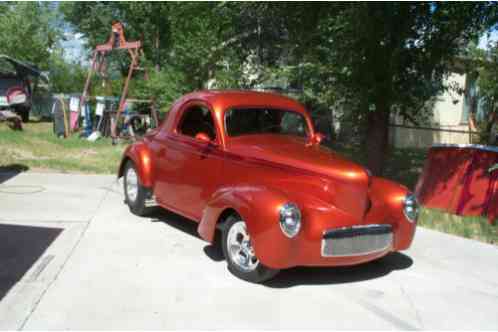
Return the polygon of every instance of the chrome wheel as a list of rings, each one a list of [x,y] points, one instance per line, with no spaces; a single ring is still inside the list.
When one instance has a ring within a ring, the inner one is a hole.
[[[138,178],[135,170],[132,166],[127,169],[126,176],[126,191],[128,199],[130,203],[134,203],[136,201],[138,194]]]
[[[246,225],[244,221],[240,220],[235,223],[230,227],[227,238],[227,247],[230,260],[242,270],[245,272],[249,272],[255,270],[259,263],[259,261],[255,255],[253,248],[251,244],[249,235],[247,232]]]

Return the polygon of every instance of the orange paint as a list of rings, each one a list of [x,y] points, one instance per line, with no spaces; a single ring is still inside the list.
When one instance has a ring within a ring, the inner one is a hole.
[[[376,259],[392,251],[408,249],[412,241],[417,224],[406,219],[403,213],[403,200],[408,191],[405,187],[384,179],[371,177],[365,168],[346,159],[329,149],[319,145],[321,137],[314,129],[310,115],[301,104],[289,98],[274,94],[243,91],[204,91],[188,94],[175,103],[160,128],[126,150],[123,156],[139,162],[141,182],[153,190],[157,201],[161,206],[199,222],[198,230],[201,237],[208,241],[213,241],[216,224],[225,209],[234,209],[247,224],[255,252],[262,264],[274,268],[284,268],[303,265],[318,266],[353,265]],[[307,127],[308,137],[272,134],[245,135],[230,137],[226,134],[225,121],[225,112],[233,107],[274,108],[297,112],[304,117]],[[342,227],[370,224],[392,224],[394,238],[393,247],[378,253],[348,257],[321,257],[321,244],[324,231]],[[177,128],[184,110],[191,105],[200,105],[209,110],[214,120],[216,139],[212,142],[180,134]],[[279,208],[290,201],[299,206],[302,216],[301,231],[292,239],[284,235],[279,224]]]

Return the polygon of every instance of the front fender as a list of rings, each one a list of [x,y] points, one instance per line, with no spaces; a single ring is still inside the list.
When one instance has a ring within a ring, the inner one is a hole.
[[[124,152],[118,171],[118,178],[123,177],[124,167],[127,161],[128,160],[132,160],[135,165],[136,166],[140,184],[145,187],[152,188],[154,179],[153,169],[152,162],[152,154],[150,150],[144,142],[140,141],[133,144],[127,147]]]
[[[383,178],[373,177],[370,189],[371,208],[365,217],[366,223],[376,223],[380,220],[384,220],[393,225],[395,234],[394,243],[395,250],[405,250],[411,245],[416,227],[416,222],[410,222],[405,216],[403,211],[404,207],[404,200],[409,191],[406,187]]]
[[[289,201],[288,197],[280,191],[263,186],[239,186],[235,187],[226,187],[222,188],[215,193],[204,209],[202,218],[198,227],[198,232],[202,238],[209,242],[213,241],[217,223],[224,210],[231,209],[236,211],[246,223],[253,247],[258,258],[264,265],[276,267],[280,265],[283,257],[280,257],[283,252],[286,256],[291,254],[291,240],[284,235],[280,229],[279,220],[279,211],[281,206]]]

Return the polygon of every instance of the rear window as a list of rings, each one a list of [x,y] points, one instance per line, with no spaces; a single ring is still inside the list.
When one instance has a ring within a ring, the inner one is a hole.
[[[23,81],[17,78],[8,78],[2,77],[0,74],[0,94],[3,95],[11,88],[14,87],[23,87]]]
[[[0,77],[11,76],[15,77],[17,74],[17,73],[16,69],[12,63],[2,58],[0,58]]]
[[[227,111],[225,115],[225,121],[227,134],[232,137],[245,135],[268,134],[272,134],[289,135],[303,137],[307,136],[308,132],[308,128],[304,116],[297,112],[272,108],[235,108]]]

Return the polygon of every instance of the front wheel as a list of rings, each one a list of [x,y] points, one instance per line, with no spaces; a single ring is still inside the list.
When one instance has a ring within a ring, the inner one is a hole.
[[[265,266],[259,261],[255,254],[245,222],[239,216],[234,214],[227,219],[223,229],[222,240],[222,247],[225,258],[227,262],[229,271],[237,277],[244,280],[255,283],[261,283],[274,277],[280,271]]]

